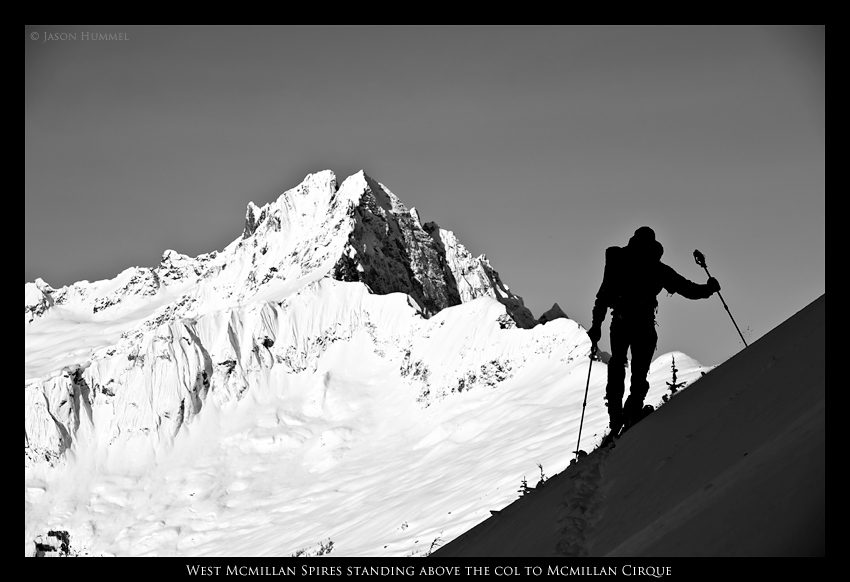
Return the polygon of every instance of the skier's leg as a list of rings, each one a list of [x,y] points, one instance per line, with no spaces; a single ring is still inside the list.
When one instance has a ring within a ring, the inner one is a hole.
[[[611,432],[618,433],[622,425],[622,405],[625,388],[624,384],[625,376],[625,367],[627,363],[628,339],[627,329],[622,324],[622,320],[613,315],[610,330],[610,341],[612,354],[608,364],[608,378],[606,388],[606,398],[609,415]]]
[[[642,410],[645,397],[649,388],[647,377],[648,372],[657,344],[657,336],[653,320],[632,330],[631,356],[631,375],[630,394],[624,406],[624,418],[636,418]]]

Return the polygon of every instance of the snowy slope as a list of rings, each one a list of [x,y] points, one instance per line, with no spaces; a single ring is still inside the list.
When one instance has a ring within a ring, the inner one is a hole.
[[[168,250],[155,268],[130,268],[109,281],[81,282],[56,290],[40,280],[25,285],[25,554],[32,555],[34,539],[51,531],[68,531],[76,552],[100,555],[287,555],[332,541],[338,555],[423,555],[435,540],[455,537],[513,499],[522,478],[563,470],[574,449],[587,375],[589,341],[583,329],[555,307],[538,323],[483,257],[473,258],[452,233],[421,221],[416,210],[407,210],[393,193],[361,172],[338,184],[328,170],[311,176],[264,207],[249,204],[242,236],[222,250],[193,258]],[[667,390],[674,355],[680,381],[690,383],[706,370],[682,353],[660,355],[651,369],[649,403],[658,403]],[[607,421],[602,395],[607,369],[598,361],[594,365],[582,439],[584,449],[600,438]]]
[[[436,551],[434,556],[599,556],[622,557],[676,556],[825,556],[825,295],[813,303],[681,393],[622,437],[613,448],[598,450],[549,481],[545,485]]]

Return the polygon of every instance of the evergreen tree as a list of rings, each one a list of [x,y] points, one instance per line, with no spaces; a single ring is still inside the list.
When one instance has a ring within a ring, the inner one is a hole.
[[[666,382],[666,384],[670,389],[670,395],[665,394],[662,398],[663,402],[667,402],[675,393],[686,385],[686,382],[677,382],[677,375],[678,369],[676,368],[675,355],[672,358],[672,379],[670,382]]]

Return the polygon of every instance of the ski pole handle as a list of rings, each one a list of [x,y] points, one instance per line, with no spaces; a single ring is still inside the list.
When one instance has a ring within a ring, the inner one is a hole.
[[[699,251],[700,250],[695,250],[693,254],[696,262],[700,266],[704,269],[709,278],[711,275],[707,267],[705,258],[704,254]]]
[[[697,264],[706,270],[707,274],[708,272],[704,254],[698,250],[694,250],[693,255]]]
[[[729,315],[745,346],[749,346],[748,345],[745,339],[733,317],[729,308],[719,291],[716,292],[721,301],[725,309]],[[694,250],[693,255],[697,264],[703,268],[708,276],[711,277],[711,275],[707,268],[704,254],[698,250]]]

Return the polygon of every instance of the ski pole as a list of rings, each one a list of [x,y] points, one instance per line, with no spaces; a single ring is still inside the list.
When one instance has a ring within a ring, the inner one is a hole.
[[[583,424],[583,422],[589,387],[589,383],[593,361],[597,347],[594,343],[591,348],[589,367],[583,405],[577,443],[575,452],[576,456],[575,458],[577,461],[580,448],[580,441]]]
[[[725,301],[719,291],[717,293],[724,307],[729,315],[745,346],[745,347],[749,347],[745,339],[733,317]],[[705,257],[699,250],[695,250],[693,255],[697,264],[703,268],[708,276],[711,277],[711,275],[707,268]]]

